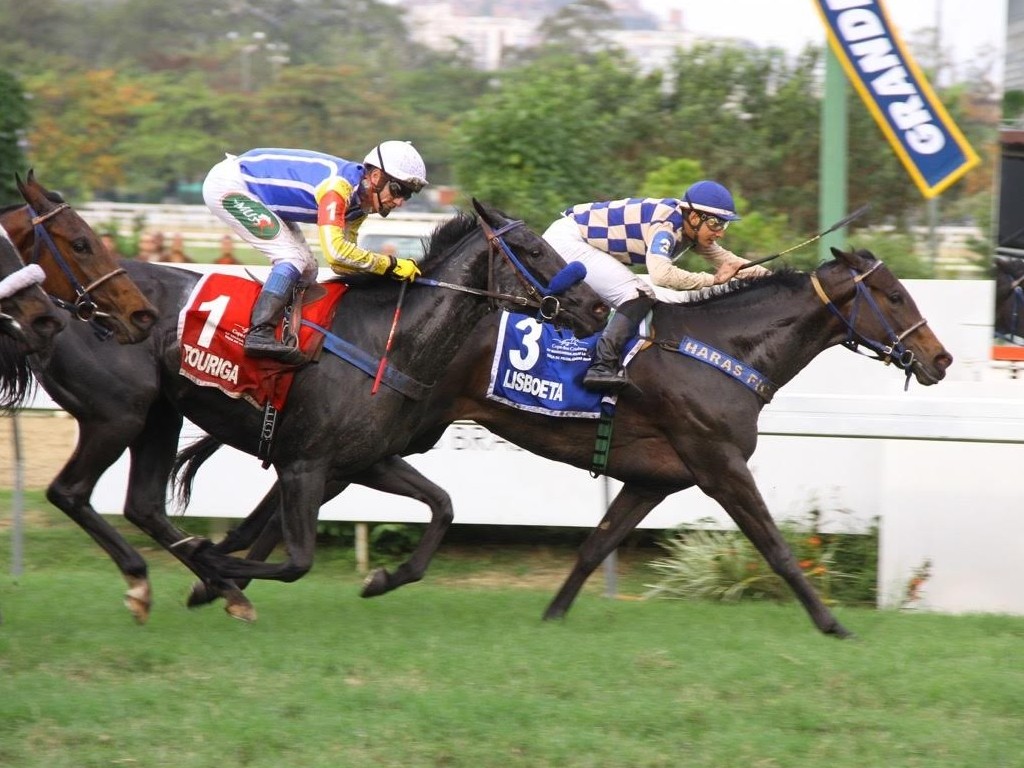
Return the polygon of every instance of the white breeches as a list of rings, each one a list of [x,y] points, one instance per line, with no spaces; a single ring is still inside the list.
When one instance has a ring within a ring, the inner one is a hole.
[[[212,168],[204,181],[202,190],[204,201],[208,208],[248,244],[268,257],[272,265],[290,262],[300,273],[302,283],[315,283],[318,272],[318,262],[297,223],[284,221],[249,191],[245,183],[236,157],[228,154],[225,159]],[[269,221],[263,219],[267,216],[271,217]]]
[[[542,236],[567,262],[579,261],[587,268],[586,282],[609,304],[614,307],[641,296],[656,296],[653,287],[639,275],[634,273],[625,265],[609,254],[592,246],[583,240],[577,224],[569,217],[562,217],[551,224]]]

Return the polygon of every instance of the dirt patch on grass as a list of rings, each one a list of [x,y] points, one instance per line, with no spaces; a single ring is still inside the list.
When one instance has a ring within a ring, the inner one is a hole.
[[[20,439],[22,466],[24,473],[24,488],[29,489],[44,489],[56,475],[73,452],[77,439],[77,423],[63,411],[34,410],[20,412],[17,417],[18,434]],[[11,490],[14,486],[15,445],[14,440],[14,416],[6,415],[0,418],[0,490]]]

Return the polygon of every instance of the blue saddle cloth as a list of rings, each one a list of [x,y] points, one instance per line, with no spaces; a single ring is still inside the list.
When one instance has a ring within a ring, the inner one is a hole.
[[[602,394],[582,388],[582,378],[591,362],[599,334],[581,339],[576,338],[571,331],[539,322],[531,316],[506,312],[502,314],[487,395],[490,399],[518,409],[553,416],[598,419],[601,414]]]

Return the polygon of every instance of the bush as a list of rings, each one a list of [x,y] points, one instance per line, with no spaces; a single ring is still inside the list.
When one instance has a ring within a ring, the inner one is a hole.
[[[647,597],[731,602],[762,599],[784,601],[795,599],[789,587],[771,568],[746,537],[738,531],[709,530],[705,521],[695,526],[683,526],[672,531],[661,545],[667,555],[651,562],[651,566],[660,576],[657,582],[648,585]],[[876,604],[878,539],[877,524],[873,525],[868,534],[826,534],[819,530],[820,512],[812,509],[806,520],[783,521],[779,528],[805,575],[827,604]]]

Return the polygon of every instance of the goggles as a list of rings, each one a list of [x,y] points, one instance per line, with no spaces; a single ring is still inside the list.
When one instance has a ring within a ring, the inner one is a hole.
[[[407,182],[401,182],[391,178],[387,183],[387,187],[392,198],[407,200],[422,189],[422,183],[418,183],[414,180]]]
[[[714,232],[722,232],[726,230],[729,225],[730,221],[719,217],[698,211],[694,211],[698,215],[700,222],[708,227],[708,229]]]

